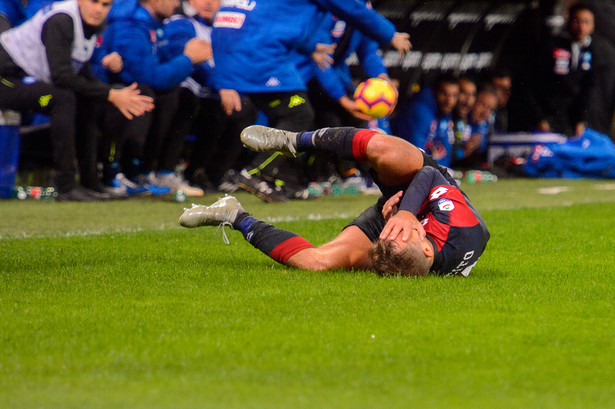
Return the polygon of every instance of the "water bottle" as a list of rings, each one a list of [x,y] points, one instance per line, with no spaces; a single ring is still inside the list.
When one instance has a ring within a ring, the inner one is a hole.
[[[24,200],[28,198],[28,195],[26,191],[23,187],[19,186],[15,186],[14,188],[14,192],[13,196],[19,200]]]
[[[183,190],[181,189],[177,189],[175,193],[174,200],[175,202],[180,203],[185,203],[186,201],[186,196]]]

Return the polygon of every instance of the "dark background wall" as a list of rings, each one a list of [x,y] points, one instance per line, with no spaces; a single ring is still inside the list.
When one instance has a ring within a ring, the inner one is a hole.
[[[488,70],[498,67],[510,70],[514,74],[513,93],[510,103],[511,126],[520,130],[527,128],[528,124],[524,123],[524,107],[523,94],[527,76],[532,74],[531,55],[542,43],[547,36],[557,34],[565,25],[564,15],[572,1],[566,0],[510,0],[506,1],[438,0],[373,0],[374,8],[397,25],[398,31],[410,32],[413,48],[412,52],[402,58],[393,50],[384,50],[384,59],[392,77],[399,79],[401,98],[407,98],[421,85],[428,82],[441,72],[470,75],[480,79]],[[600,53],[596,52],[594,67],[597,71],[599,84],[592,97],[590,126],[609,135],[615,106],[615,24],[615,0],[588,0],[588,4],[594,8],[596,20],[595,44],[600,46]]]

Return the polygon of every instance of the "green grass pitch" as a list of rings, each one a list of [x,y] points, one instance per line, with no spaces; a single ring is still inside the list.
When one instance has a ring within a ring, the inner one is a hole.
[[[468,278],[382,278],[366,271],[313,273],[279,266],[246,243],[238,232],[229,232],[231,244],[226,246],[214,228],[184,229],[176,225],[183,206],[168,200],[147,199],[97,204],[0,201],[0,408],[554,408],[615,408],[615,183],[608,181],[517,180],[464,187],[489,224],[492,237],[485,253]],[[319,201],[269,205],[245,194],[237,196],[254,215],[299,233],[317,245],[332,239],[348,221],[376,199],[368,196],[330,196]],[[198,200],[199,204],[213,202],[214,195]]]

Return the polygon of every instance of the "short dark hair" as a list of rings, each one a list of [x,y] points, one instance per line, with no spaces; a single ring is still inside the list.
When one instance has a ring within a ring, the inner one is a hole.
[[[569,8],[568,13],[569,18],[571,17],[579,11],[588,11],[594,15],[595,15],[593,8],[587,3],[582,1],[575,3]]]
[[[447,73],[443,73],[437,76],[434,82],[434,85],[436,89],[440,88],[442,85],[447,84],[458,84],[458,78],[455,76],[451,74]]]
[[[497,97],[497,94],[496,89],[494,85],[488,82],[482,82],[478,84],[477,89],[477,95],[483,93],[488,93],[493,95]]]
[[[489,73],[489,80],[493,81],[494,79],[503,78],[511,78],[511,80],[513,76],[512,71],[506,68],[502,67],[496,67],[494,68],[489,70],[488,75]]]
[[[402,249],[397,248],[392,240],[377,240],[370,248],[368,253],[374,269],[377,273],[383,276],[426,276],[429,272],[432,263],[425,255],[419,245],[411,243]]]

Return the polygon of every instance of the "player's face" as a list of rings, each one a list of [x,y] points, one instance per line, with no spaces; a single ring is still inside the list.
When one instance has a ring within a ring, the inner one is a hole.
[[[82,20],[88,25],[93,26],[99,26],[104,23],[110,10],[112,4],[112,0],[78,0],[78,4]]]
[[[220,7],[220,0],[189,0],[189,4],[195,9],[198,15],[208,20],[213,20],[214,16]]]
[[[436,102],[438,109],[441,113],[446,115],[450,114],[456,105],[459,97],[459,85],[455,83],[442,83],[439,87],[435,94]]]
[[[483,92],[477,96],[477,100],[472,109],[472,118],[475,122],[479,122],[486,121],[489,117],[491,113],[497,106],[497,96],[491,93]]]
[[[497,95],[498,99],[498,106],[502,108],[506,106],[510,97],[511,93],[512,81],[510,77],[503,77],[501,78],[494,78],[492,82],[496,90]]]
[[[570,16],[569,27],[570,32],[575,41],[579,41],[592,34],[594,30],[594,16],[592,12],[588,10],[580,10],[576,12],[575,11],[574,15]]]
[[[456,108],[457,112],[461,117],[465,118],[469,113],[476,100],[476,91],[477,93],[476,85],[472,82],[464,79],[459,81],[459,95],[457,104]]]

